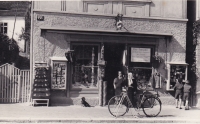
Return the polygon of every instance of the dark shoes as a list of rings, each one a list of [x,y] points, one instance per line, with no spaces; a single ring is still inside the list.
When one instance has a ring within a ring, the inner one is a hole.
[[[189,108],[185,108],[185,110],[189,110]]]

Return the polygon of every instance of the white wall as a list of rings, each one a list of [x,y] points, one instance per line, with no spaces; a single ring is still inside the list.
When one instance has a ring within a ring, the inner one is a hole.
[[[25,28],[25,21],[24,17],[17,17],[16,20],[15,29],[13,37],[17,42],[22,52],[23,50],[24,52],[25,47],[24,49],[24,40],[19,41],[21,40],[19,40],[19,36],[21,33],[22,28]],[[12,38],[13,31],[15,18],[14,19],[14,15],[13,17],[0,17],[0,22],[7,22],[8,24],[8,30],[7,35],[10,37],[8,38]]]
[[[196,0],[196,20],[199,20],[200,18],[200,0]]]

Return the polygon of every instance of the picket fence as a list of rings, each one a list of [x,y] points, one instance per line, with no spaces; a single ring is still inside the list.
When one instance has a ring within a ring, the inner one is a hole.
[[[28,70],[21,70],[15,67],[14,66],[7,63],[1,66],[0,67],[0,103],[16,103],[23,102],[21,103],[28,102],[30,95],[29,97],[30,91],[30,71]]]

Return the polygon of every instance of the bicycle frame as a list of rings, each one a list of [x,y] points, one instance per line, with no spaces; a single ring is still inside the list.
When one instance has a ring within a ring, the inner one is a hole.
[[[116,114],[117,112],[116,118],[118,115],[119,109],[121,106],[123,101],[126,99],[128,103],[128,108],[133,108],[131,107],[135,108],[135,111],[139,112],[137,110],[142,107],[142,103],[143,103],[146,96],[144,95],[144,91],[140,96],[142,95],[142,98],[138,101],[138,99],[135,100],[137,101],[133,101],[136,103],[136,106],[137,108],[134,107],[128,95],[127,94],[127,88],[126,91],[121,93],[121,97],[122,96],[119,102],[119,103],[115,109]],[[133,116],[133,112],[131,110],[131,112]],[[138,102],[139,104],[137,104]]]
[[[157,90],[157,94],[151,93],[151,91],[149,95],[149,92],[147,90],[143,90],[142,92],[138,94],[133,96],[133,101],[130,100],[128,93],[128,87],[125,87],[125,90],[123,89],[121,94],[117,96],[112,97],[109,101],[108,106],[109,111],[112,115],[116,117],[121,116],[122,116],[130,110],[131,110],[132,115],[134,116],[133,111],[129,108],[134,108],[138,115],[140,115],[139,113],[140,108],[141,108],[146,116],[153,117],[157,116],[160,113],[161,109],[162,102],[161,101],[158,97],[159,97],[158,91]],[[152,111],[152,107],[153,109],[155,105],[156,106],[158,105],[157,113],[151,113],[151,111],[149,111],[149,107]],[[114,101],[114,102],[115,108],[114,106],[113,111],[110,106],[112,106],[112,101]],[[149,105],[151,106],[148,106]]]

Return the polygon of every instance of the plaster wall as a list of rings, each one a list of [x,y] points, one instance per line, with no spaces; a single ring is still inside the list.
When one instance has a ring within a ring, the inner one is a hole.
[[[95,14],[101,14],[105,15],[112,14],[116,15],[117,13],[121,13],[127,16],[153,17],[170,18],[186,19],[186,11],[187,9],[186,4],[187,4],[186,0],[174,0],[176,1],[168,0],[125,0],[127,1],[119,0],[97,0],[91,1],[83,0],[67,1],[69,0],[63,1],[58,1],[34,1],[34,9],[42,11],[58,11],[73,12],[77,12],[81,13],[83,12]],[[144,14],[144,12],[145,11],[148,13]],[[146,5],[149,7],[144,7]],[[143,7],[145,8],[144,10]],[[176,12],[173,11],[175,10]]]
[[[77,14],[65,14],[38,12],[34,12],[33,29],[33,62],[38,61],[45,61],[50,64],[50,57],[55,56],[60,57],[64,57],[64,53],[68,51],[70,46],[69,46],[68,42],[70,39],[67,34],[64,33],[48,32],[44,35],[41,36],[41,31],[40,27],[49,27],[54,28],[52,27],[59,28],[57,27],[63,28],[63,27],[67,28],[84,29],[107,30],[111,30],[116,31],[115,24],[114,26],[115,21],[113,17],[97,16],[84,16]],[[123,18],[123,23],[126,28],[130,31],[141,32],[145,32],[164,33],[169,33],[174,34],[170,41],[166,44],[165,39],[158,39],[157,42],[158,43],[157,48],[158,55],[162,56],[165,62],[161,65],[159,69],[158,69],[162,76],[162,90],[160,91],[162,96],[162,100],[163,104],[175,104],[171,93],[166,91],[166,84],[164,81],[167,77],[166,62],[185,62],[186,37],[186,22],[182,21],[157,20],[153,19],[149,19],[127,18]],[[44,15],[44,21],[37,21],[37,15]]]
[[[47,33],[45,37],[41,36],[41,32],[40,27],[56,27],[56,28],[60,27],[82,29],[89,29],[110,30],[115,30],[115,20],[111,17],[86,16],[76,15],[61,14],[43,13],[34,13],[33,40],[34,57],[35,61],[39,61],[44,59],[43,55],[45,50],[45,60],[48,60],[48,57],[53,56],[64,56],[63,52],[67,51],[69,48],[67,41],[68,39],[65,34]],[[166,52],[168,53],[167,58],[169,63],[170,61],[177,62],[185,62],[186,37],[186,22],[176,21],[171,21],[155,20],[145,19],[127,18],[123,18],[123,25],[130,31],[146,32],[165,33],[169,33],[173,34],[171,41],[167,45],[168,49],[166,49],[166,45],[163,39],[159,39],[158,53],[165,58]],[[45,21],[37,21],[37,15],[44,15]]]
[[[196,0],[196,20],[199,20],[200,18],[200,0]]]

